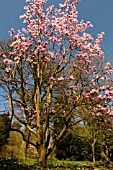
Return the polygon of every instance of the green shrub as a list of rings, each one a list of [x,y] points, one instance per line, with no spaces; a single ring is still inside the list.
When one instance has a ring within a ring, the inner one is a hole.
[[[33,166],[29,166],[23,163],[22,160],[20,160],[16,158],[11,159],[5,158],[1,158],[0,161],[0,169],[5,170],[29,170],[34,169]]]

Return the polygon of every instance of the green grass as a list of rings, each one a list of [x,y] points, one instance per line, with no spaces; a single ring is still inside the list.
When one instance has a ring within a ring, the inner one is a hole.
[[[27,157],[26,161],[23,161],[24,163],[30,165],[34,165],[36,162],[34,159],[28,158]]]
[[[71,161],[67,160],[63,161],[65,160],[61,160],[55,159],[57,160],[52,160],[48,159],[47,164],[50,165],[50,164],[53,165],[69,165],[67,164],[74,165],[85,165],[83,164],[87,165],[92,164],[93,166],[93,162],[87,161]],[[36,162],[36,160],[28,158],[27,158],[25,163],[29,165],[34,165]]]
[[[55,160],[48,160],[47,163],[47,167],[43,168],[45,167],[41,168],[40,166],[36,166],[36,169],[38,170],[42,170],[40,169],[45,170],[57,170],[55,169],[62,170],[66,170],[66,168],[70,170],[75,170],[73,169],[77,170],[76,169],[78,170],[81,169],[82,166],[82,170],[89,170],[89,168],[85,168],[85,166],[90,166],[91,169],[91,165],[93,168],[93,163],[89,161],[76,161],[64,160],[66,161],[62,160],[57,160],[57,159]],[[27,159],[26,163],[28,164],[32,164],[32,165],[36,162],[32,159]]]
[[[59,160],[55,159],[57,160],[48,160],[47,162],[47,166],[46,168],[42,168],[38,166],[36,166],[37,170],[42,170],[40,169],[45,170],[57,170],[55,169],[60,170],[66,170],[66,168],[70,170],[75,170],[73,169],[77,170],[81,170],[79,169],[86,170],[92,170],[90,169],[95,170],[103,170],[104,167],[105,169],[105,170],[109,170],[110,169],[106,167],[106,169],[105,166],[102,162],[97,162],[95,166],[94,163],[89,161],[77,161],[63,160]],[[31,159],[29,159],[28,158],[27,163],[31,162],[29,163],[34,163],[35,161]]]
[[[88,164],[93,164],[93,162],[87,161],[77,161],[63,160],[48,160],[48,163],[53,163],[66,164],[81,164],[79,165]]]
[[[47,166],[43,167],[41,167],[37,165],[35,160],[33,159],[28,158],[27,157],[26,162],[15,158],[16,159],[12,159],[2,158],[0,160],[0,170],[57,170],[55,169],[60,170],[67,170],[65,169],[72,170],[101,170],[106,169],[104,170],[109,170],[109,167],[103,168],[105,167],[103,163],[103,165],[98,162],[97,166],[93,166],[95,165],[91,162],[87,161],[75,161],[65,160],[67,161],[59,160],[48,160],[47,162]]]

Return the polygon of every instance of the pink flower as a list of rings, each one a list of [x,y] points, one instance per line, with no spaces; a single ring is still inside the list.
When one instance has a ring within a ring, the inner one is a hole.
[[[96,83],[93,79],[92,81],[92,85],[95,86],[96,84]]]
[[[26,0],[27,3],[31,2],[29,1],[31,0]]]
[[[98,115],[98,117],[103,115],[99,112],[99,113],[96,114],[97,117]]]
[[[98,88],[100,89],[98,90],[106,90],[107,88],[107,86],[103,86]]]
[[[25,111],[25,109],[26,108],[23,107],[19,108],[19,110]]]
[[[103,122],[111,124],[112,125],[113,124],[113,120],[106,120]]]
[[[61,77],[57,79],[59,80],[57,81],[60,81],[65,80],[63,79],[65,78]]]
[[[89,98],[89,94],[82,94],[83,99],[85,99]]]
[[[93,93],[98,93],[99,91],[95,89],[93,89],[89,92],[92,94]]]
[[[108,96],[109,103],[111,101],[113,101],[113,97],[112,96]]]
[[[53,52],[49,52],[50,57],[53,58],[54,58],[54,53]]]
[[[69,75],[69,80],[74,80],[74,78],[72,74],[70,77]]]
[[[98,100],[103,100],[103,98],[101,94],[97,96]]]
[[[58,51],[58,53],[56,55],[56,59],[61,59],[62,55],[60,51]]]
[[[50,62],[50,60],[47,56],[46,58],[45,56],[44,61],[49,62]]]
[[[11,119],[11,116],[8,116],[9,119]]]
[[[7,72],[7,73],[11,71],[11,68],[9,67],[4,70]]]
[[[109,96],[110,95],[110,91],[106,90],[105,93],[106,96]]]
[[[1,54],[2,58],[6,58],[6,55],[5,54]]]
[[[100,77],[97,75],[95,75],[94,78],[97,79]]]
[[[78,4],[80,1],[81,0],[76,0],[72,3],[74,4]]]
[[[10,36],[13,36],[15,32],[14,28],[12,28],[11,31],[8,32]]]
[[[12,64],[13,63],[12,60],[6,58],[5,60],[4,58],[4,63],[7,64],[5,63],[9,64]]]
[[[106,78],[104,77],[100,77],[101,80],[104,80]]]
[[[66,5],[60,3],[59,5],[61,9],[62,8]]]
[[[53,109],[52,112],[53,113],[57,112]]]
[[[50,80],[54,80],[56,79],[52,76],[51,78],[50,76]]]
[[[113,112],[112,110],[109,114],[110,117],[113,117]]]
[[[109,67],[110,66],[110,62],[106,63],[107,66]]]
[[[102,107],[100,107],[99,110],[105,112],[106,110],[106,108]]]
[[[113,70],[109,70],[105,72],[108,74],[112,74],[113,72]]]
[[[68,62],[65,60],[63,60],[63,64],[66,64]]]

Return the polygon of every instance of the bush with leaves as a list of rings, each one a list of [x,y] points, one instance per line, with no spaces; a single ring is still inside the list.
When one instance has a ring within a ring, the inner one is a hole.
[[[2,148],[8,141],[9,134],[10,128],[10,120],[7,114],[0,114],[0,152]]]

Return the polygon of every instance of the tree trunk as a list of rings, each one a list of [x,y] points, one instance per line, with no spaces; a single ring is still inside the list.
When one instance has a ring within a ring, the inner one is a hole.
[[[105,149],[106,159],[108,163],[109,161],[109,152],[107,144],[105,142]]]
[[[26,147],[26,143],[23,139],[22,142],[22,143],[20,147],[20,151],[19,154],[20,158],[24,159],[24,161],[26,157],[25,152]]]
[[[95,159],[95,144],[97,140],[96,135],[98,134],[98,130],[95,134],[94,132],[94,138],[91,148],[92,146],[92,152],[93,162],[94,164],[96,160]]]
[[[57,148],[56,145],[48,157],[48,159],[54,160],[58,159],[56,157],[56,152]]]
[[[107,163],[110,163],[109,156],[109,151],[107,142],[106,138],[106,134],[103,134],[103,144],[104,148],[103,152],[104,158]]]
[[[38,153],[38,159],[39,165],[44,166],[47,164],[47,154],[46,147],[42,144],[43,145],[39,146]]]
[[[109,152],[108,147],[106,141],[104,143],[104,149],[101,155],[102,155],[102,157],[106,162],[110,162],[109,159]]]
[[[94,142],[92,145],[92,151],[93,163],[95,163],[95,151]]]

